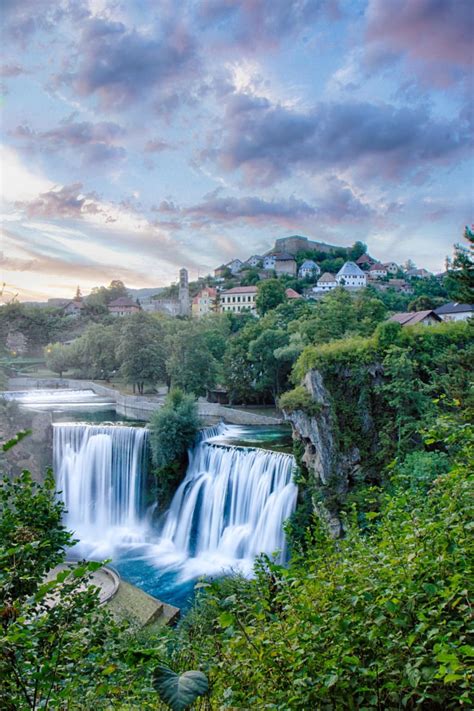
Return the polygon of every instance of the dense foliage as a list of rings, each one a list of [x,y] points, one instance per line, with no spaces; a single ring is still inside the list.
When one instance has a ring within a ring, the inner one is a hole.
[[[439,475],[421,470],[406,477],[411,463],[393,469],[391,490],[383,495],[379,510],[372,513],[369,526],[362,532],[351,514],[345,540],[332,540],[317,519],[313,522],[303,555],[295,554],[288,568],[281,568],[264,559],[256,567],[256,578],[249,582],[237,576],[205,587],[194,610],[179,630],[175,652],[189,664],[201,661],[211,680],[215,708],[328,709],[424,709],[432,711],[473,707],[472,689],[474,654],[471,617],[473,570],[473,431],[468,425],[446,422],[430,436],[428,446],[436,442],[442,456],[450,456],[449,472]]]
[[[150,440],[153,463],[155,468],[154,475],[157,501],[160,509],[166,508],[186,469],[187,463],[187,452],[194,442],[196,438],[199,426],[198,410],[195,398],[177,388],[171,390],[164,405],[153,414],[150,423]]]

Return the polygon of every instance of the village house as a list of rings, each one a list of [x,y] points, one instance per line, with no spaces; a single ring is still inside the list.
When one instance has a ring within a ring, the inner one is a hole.
[[[388,262],[381,265],[387,270],[388,274],[395,275],[397,274],[399,270],[399,266],[394,262]]]
[[[274,254],[270,254],[266,256],[265,256],[263,260],[263,266],[264,270],[274,270],[275,266],[276,259],[276,255]]]
[[[246,265],[253,268],[258,267],[262,264],[263,260],[263,257],[259,255],[253,255],[247,259],[245,263],[245,265]]]
[[[225,276],[227,272],[227,266],[223,264],[218,267],[214,270],[214,275],[216,279],[220,279],[222,280]]]
[[[325,272],[319,279],[316,286],[313,288],[313,292],[317,292],[321,293],[330,291],[338,286],[335,275],[328,272]]]
[[[380,263],[376,263],[369,268],[368,274],[369,278],[373,278],[377,279],[386,277],[388,272],[386,268]]]
[[[249,312],[256,313],[256,308],[257,286],[238,286],[220,293],[220,304],[219,308],[220,312],[231,312],[236,313]]]
[[[416,269],[410,269],[406,271],[406,276],[409,278],[428,278],[432,276],[432,273],[423,268],[417,269],[419,268],[414,268]]]
[[[320,268],[318,264],[312,260],[305,260],[301,265],[298,271],[298,275],[301,279],[309,277],[310,278],[316,278],[320,273]]]
[[[205,287],[192,299],[192,317],[200,317],[215,311],[217,295],[217,290],[212,287]]]
[[[442,320],[433,310],[423,310],[425,311],[396,313],[387,320],[390,322],[394,322],[398,323],[403,327],[421,324],[425,326],[434,325]]]
[[[300,299],[304,297],[300,294],[295,290],[291,288],[287,288],[285,291],[285,294],[288,300]]]
[[[413,287],[403,279],[394,278],[386,282],[376,282],[371,285],[374,288],[380,291],[387,291],[388,289],[392,289],[398,293],[411,294],[413,293]]]
[[[109,312],[114,316],[121,317],[135,313],[141,310],[139,305],[134,301],[128,297],[121,297],[114,300],[109,303],[108,308]]]
[[[64,306],[62,310],[64,315],[73,316],[71,317],[77,318],[81,315],[83,308],[84,310],[85,305],[81,299],[76,298],[69,302]]]
[[[362,254],[356,261],[355,263],[362,269],[364,269],[368,270],[372,265],[376,263],[376,260],[371,257],[367,254]]]
[[[335,279],[338,284],[347,288],[364,288],[367,284],[367,275],[353,262],[347,261],[336,275]]]
[[[454,302],[450,302],[435,309],[435,313],[444,321],[462,321],[467,320],[470,318],[474,318],[474,305],[470,304],[465,304]]]
[[[238,274],[241,270],[243,266],[243,262],[239,259],[234,259],[225,266],[231,271],[231,273],[234,275]]]
[[[284,252],[280,252],[275,254],[275,263],[274,268],[277,275],[282,274],[287,274],[295,277],[297,270],[297,266],[295,258],[291,254]]]

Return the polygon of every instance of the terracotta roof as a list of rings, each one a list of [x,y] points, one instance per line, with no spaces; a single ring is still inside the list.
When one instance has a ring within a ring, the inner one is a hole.
[[[298,293],[298,292],[291,288],[287,288],[285,292],[287,298],[290,299],[297,299],[302,298],[301,294]]]
[[[204,288],[199,291],[197,295],[193,298],[193,304],[198,304],[199,300],[202,296],[204,292],[208,293],[209,297],[214,298],[216,297],[217,293],[216,289],[212,287],[207,287],[209,288]]]
[[[430,317],[434,318],[435,320],[440,321],[440,317],[432,310],[423,310],[425,311],[413,312],[395,313],[388,321],[400,323],[402,326],[409,325],[415,325],[422,322],[425,318]]]
[[[362,254],[356,261],[357,264],[360,264],[373,263],[376,261],[368,255],[366,254]]]
[[[228,290],[222,292],[222,295],[234,294],[251,293],[256,293],[257,291],[257,287],[255,286],[238,286],[240,287],[235,287]]]

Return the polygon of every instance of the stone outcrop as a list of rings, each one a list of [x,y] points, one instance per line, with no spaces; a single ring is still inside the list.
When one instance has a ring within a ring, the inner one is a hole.
[[[313,501],[313,508],[326,520],[331,533],[335,537],[340,537],[343,533],[343,527],[338,512],[339,504],[347,494],[350,476],[360,464],[360,452],[356,446],[348,452],[341,453],[338,448],[335,435],[335,419],[330,394],[324,385],[322,376],[318,371],[312,370],[307,373],[303,381],[304,386],[310,395],[315,407],[311,412],[300,409],[285,413],[285,419],[291,422],[293,429],[293,437],[302,444],[304,449],[301,459],[302,464],[307,468],[309,476],[309,484]]]
[[[15,476],[25,469],[30,471],[35,481],[43,481],[46,469],[52,466],[52,438],[53,438],[51,413],[45,412],[33,412],[20,409],[16,402],[0,402],[0,442],[4,442],[14,437],[19,432],[23,430],[31,430],[31,434],[25,438],[5,453],[0,453],[0,471],[10,476]]]

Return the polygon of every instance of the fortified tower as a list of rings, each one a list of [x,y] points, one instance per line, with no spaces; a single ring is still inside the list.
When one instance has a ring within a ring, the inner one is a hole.
[[[188,272],[185,268],[181,268],[179,274],[179,312],[181,316],[186,316],[190,315],[191,311],[190,306],[189,289]]]

